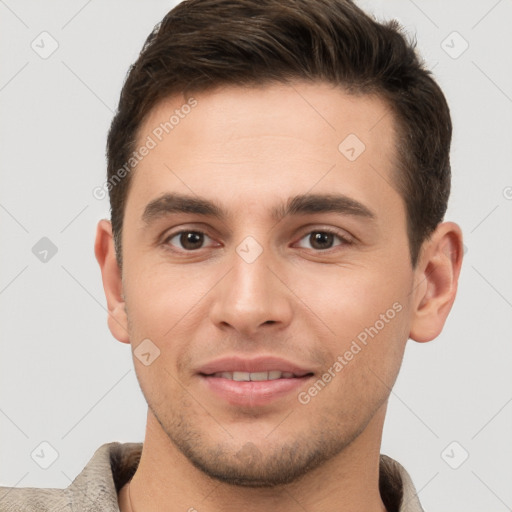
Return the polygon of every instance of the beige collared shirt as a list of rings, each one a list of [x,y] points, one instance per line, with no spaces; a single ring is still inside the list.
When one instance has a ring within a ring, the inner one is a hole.
[[[66,489],[0,487],[0,512],[119,512],[118,499],[118,492],[133,476],[138,465],[143,443],[126,443],[113,442],[104,444],[97,449],[93,456],[81,472]],[[381,454],[380,465],[380,493],[389,512],[423,512],[414,487],[408,473],[400,464],[389,457]]]

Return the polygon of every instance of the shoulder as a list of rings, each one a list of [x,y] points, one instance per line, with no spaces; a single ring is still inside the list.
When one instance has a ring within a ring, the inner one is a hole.
[[[60,511],[71,510],[71,503],[69,500],[70,496],[66,496],[65,489],[22,488],[8,487],[0,487],[0,511],[3,512],[44,512],[58,510]]]
[[[112,442],[100,446],[80,473],[67,488],[59,489],[4,487],[0,487],[0,512],[70,512],[79,510],[83,512],[101,510],[118,512],[117,492],[133,475],[138,464],[143,443],[124,443]]]

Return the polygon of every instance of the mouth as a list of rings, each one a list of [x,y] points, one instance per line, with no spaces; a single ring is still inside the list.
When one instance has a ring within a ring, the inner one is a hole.
[[[283,359],[271,357],[262,357],[255,359],[245,359],[238,357],[230,357],[217,360],[201,367],[198,372],[203,388],[209,399],[218,400],[222,403],[240,407],[248,407],[252,408],[267,406],[298,393],[307,382],[314,377],[315,373]]]
[[[235,372],[218,372],[209,375],[201,374],[206,377],[221,378],[239,382],[254,382],[271,381],[281,379],[295,379],[314,375],[311,372],[300,375],[294,374],[293,372],[274,370],[269,371],[255,372],[233,371]]]

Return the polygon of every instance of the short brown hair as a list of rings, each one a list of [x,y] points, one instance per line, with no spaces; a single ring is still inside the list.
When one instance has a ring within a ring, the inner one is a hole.
[[[112,225],[118,264],[122,266],[121,239],[125,206],[132,173],[123,173],[123,179],[114,184],[111,178],[130,160],[142,122],[158,102],[174,94],[205,91],[228,85],[250,86],[289,82],[293,80],[321,81],[338,85],[351,94],[375,94],[386,101],[394,115],[398,135],[396,145],[398,168],[393,180],[405,203],[411,263],[416,265],[421,246],[444,217],[450,191],[450,166],[449,155],[452,127],[448,105],[441,90],[415,52],[415,44],[404,36],[397,22],[377,23],[349,0],[185,0],[171,10],[149,35],[136,62],[129,69],[121,94],[117,112],[112,122],[107,143],[108,175]]]

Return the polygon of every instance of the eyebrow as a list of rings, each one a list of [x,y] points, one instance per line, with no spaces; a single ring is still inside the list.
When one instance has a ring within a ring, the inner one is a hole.
[[[318,213],[334,213],[364,218],[371,220],[376,218],[376,213],[360,202],[345,195],[335,194],[304,194],[289,198],[286,204],[278,205],[271,210],[272,220],[279,221],[288,216]],[[144,210],[142,217],[143,222],[148,225],[161,218],[173,213],[187,213],[216,218],[224,222],[228,215],[220,205],[214,201],[192,196],[175,193],[167,193],[148,203]]]

